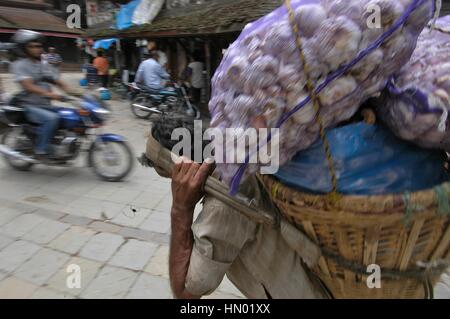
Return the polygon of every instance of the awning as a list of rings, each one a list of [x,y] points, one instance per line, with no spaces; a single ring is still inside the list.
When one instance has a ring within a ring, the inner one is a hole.
[[[83,35],[66,33],[49,32],[43,31],[38,31],[45,36],[52,37],[67,38],[71,38],[76,39],[81,37]],[[8,33],[12,34],[16,32],[18,30],[16,29],[10,29],[0,28],[0,33]]]
[[[7,7],[0,6],[0,30],[4,33],[11,33],[11,30],[24,29],[28,29],[48,33],[49,36],[66,37],[79,37],[85,33],[80,29],[72,29],[68,28],[65,21],[60,18],[43,11],[38,10]]]
[[[95,38],[118,37],[148,37],[153,36],[162,37],[198,35],[217,34],[231,32],[239,32],[246,24],[255,20],[269,13],[280,6],[280,2],[275,0],[242,0],[231,2],[221,2],[202,5],[199,9],[174,11],[165,9],[159,14],[151,24],[147,24],[140,26],[134,26],[128,29],[124,30],[102,29],[104,30],[87,30],[87,35]]]

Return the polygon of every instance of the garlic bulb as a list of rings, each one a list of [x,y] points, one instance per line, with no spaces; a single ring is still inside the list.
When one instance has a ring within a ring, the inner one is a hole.
[[[383,62],[384,54],[383,50],[377,49],[368,55],[366,59],[358,63],[351,71],[351,75],[358,81],[362,81],[368,78],[372,73],[372,72],[376,71],[377,67]]]
[[[237,89],[239,89],[243,84],[244,86],[245,74],[248,72],[249,66],[247,59],[244,57],[237,57],[235,58],[234,58],[227,72],[227,77],[228,77],[231,84]]]
[[[357,86],[357,82],[354,78],[350,76],[345,76],[347,77],[342,77],[338,79],[331,83],[327,90],[325,90],[320,94],[320,98],[322,105],[327,106],[331,106],[335,103],[337,103],[343,98],[351,93],[355,90]]]
[[[315,50],[319,55],[319,59],[327,64],[331,70],[335,70],[341,65],[349,62],[357,56],[359,45],[362,36],[361,31],[357,25],[352,21],[347,19],[342,16],[340,16],[335,19],[330,18],[324,21],[312,39]]]
[[[327,13],[324,8],[320,5],[316,4],[307,4],[299,7],[295,12],[298,25],[300,32],[301,36],[308,38],[312,37],[319,27],[322,22],[327,18]]]
[[[398,19],[399,19],[405,10],[405,8],[400,1],[382,0],[372,0],[368,3],[366,8],[380,8],[380,13],[379,17],[381,18],[381,25],[385,30],[389,27]],[[406,5],[408,5],[412,2],[410,2]]]

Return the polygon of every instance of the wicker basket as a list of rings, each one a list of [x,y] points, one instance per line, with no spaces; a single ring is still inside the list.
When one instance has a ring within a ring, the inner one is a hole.
[[[408,194],[377,196],[345,196],[332,206],[326,196],[306,194],[283,185],[271,176],[259,176],[273,200],[284,216],[322,247],[328,253],[323,255],[314,271],[329,290],[334,298],[429,298],[434,286],[448,263],[450,256],[450,223],[449,206],[450,184],[444,184],[434,189]],[[376,264],[381,267],[381,288],[370,289],[367,284],[367,265]],[[425,270],[416,266],[419,261],[428,265]]]

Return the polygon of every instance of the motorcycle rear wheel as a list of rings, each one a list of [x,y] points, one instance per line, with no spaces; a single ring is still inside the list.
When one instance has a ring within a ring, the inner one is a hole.
[[[138,118],[143,119],[148,119],[151,115],[152,113],[146,111],[134,106],[134,104],[140,104],[144,106],[150,107],[152,106],[148,104],[151,103],[147,97],[142,95],[139,95],[132,100],[131,105],[131,110],[134,115]]]
[[[3,133],[1,140],[1,144],[5,145],[13,150],[17,150],[17,138],[24,134],[22,130],[20,132],[18,128],[7,128]],[[3,156],[8,164],[14,169],[20,171],[30,171],[34,164],[14,158],[5,154]],[[8,139],[14,139],[11,141]],[[14,144],[11,144],[12,141]],[[16,136],[13,135],[16,134]]]

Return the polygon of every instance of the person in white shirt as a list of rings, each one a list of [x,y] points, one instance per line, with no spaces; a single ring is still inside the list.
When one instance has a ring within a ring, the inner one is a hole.
[[[147,46],[148,52],[154,52],[157,54],[158,58],[157,60],[162,67],[166,70],[167,70],[168,63],[168,59],[166,54],[162,51],[159,50],[155,41],[149,41]]]
[[[148,59],[141,63],[138,69],[135,80],[136,83],[141,84],[147,87],[148,89],[156,91],[162,90],[164,87],[164,80],[169,80],[170,76],[164,69],[156,60],[156,53],[152,50],[148,55]]]
[[[201,99],[201,92],[205,85],[205,82],[203,72],[205,67],[203,62],[201,62],[201,56],[200,52],[196,51],[193,55],[192,62],[188,64],[187,69],[187,77],[189,82],[191,86],[191,90],[192,102],[198,105]]]

